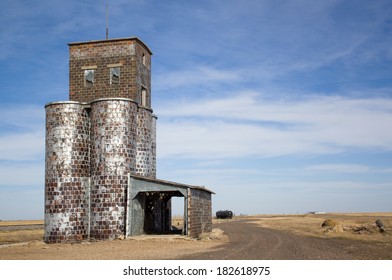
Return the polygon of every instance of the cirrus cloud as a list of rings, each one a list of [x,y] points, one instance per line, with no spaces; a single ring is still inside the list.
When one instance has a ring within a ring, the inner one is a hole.
[[[342,152],[354,149],[377,150],[391,150],[392,144],[392,135],[387,128],[392,125],[392,99],[359,99],[337,96],[305,97],[293,100],[269,100],[261,95],[247,93],[223,98],[190,101],[184,100],[171,106],[167,103],[156,111],[160,118],[159,129],[160,157],[172,156],[215,158],[254,156],[278,156],[292,154],[321,154]]]

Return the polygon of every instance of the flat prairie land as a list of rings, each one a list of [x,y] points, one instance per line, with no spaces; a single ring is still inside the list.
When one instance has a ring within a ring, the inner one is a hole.
[[[327,238],[342,238],[355,240],[372,241],[392,243],[392,213],[389,212],[385,213],[333,213],[317,214],[295,215],[260,215],[245,217],[253,223],[259,226],[293,233],[299,235]],[[375,224],[376,220],[380,220],[384,226],[384,230],[382,230]],[[331,220],[333,225],[321,227],[326,220]]]
[[[15,221],[0,221],[0,245],[9,244],[28,242],[37,241],[42,241],[44,232],[44,220],[17,220]]]
[[[123,240],[117,240],[94,242],[86,242],[71,244],[47,244],[43,243],[44,225],[43,220],[29,221],[0,221],[0,259],[17,260],[55,260],[88,259],[95,260],[104,259],[108,260],[125,259],[262,259],[392,259],[392,249],[392,213],[325,213],[327,214],[292,215],[264,215],[238,216],[228,220],[213,219],[213,232],[205,235],[198,239],[194,239],[179,235],[146,235],[133,237]],[[182,217],[173,217],[173,227],[182,228]],[[382,230],[376,224],[376,220],[380,220],[384,226]],[[328,225],[322,226],[328,220]]]

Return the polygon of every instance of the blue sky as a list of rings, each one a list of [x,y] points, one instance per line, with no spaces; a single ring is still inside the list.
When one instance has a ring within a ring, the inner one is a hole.
[[[216,192],[213,198],[213,211],[230,208],[237,214],[280,213],[303,213],[309,211],[359,212],[392,211],[392,1],[341,1],[211,0],[205,1],[109,0],[109,38],[138,36],[153,50],[152,79],[153,108],[158,117],[158,178],[205,186]],[[48,1],[0,0],[0,219],[42,219],[44,199],[45,103],[68,99],[68,42],[105,39],[106,1]]]

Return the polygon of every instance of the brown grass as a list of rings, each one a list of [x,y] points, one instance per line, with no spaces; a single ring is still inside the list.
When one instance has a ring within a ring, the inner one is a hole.
[[[173,226],[179,229],[183,229],[183,223],[184,225],[183,217],[181,216],[176,216],[172,217],[172,226]]]
[[[386,242],[392,242],[392,213],[327,213],[329,214],[305,215],[260,215],[247,217],[251,222],[261,226],[290,232],[301,235],[322,237],[335,238],[345,238],[359,240]],[[379,218],[384,224],[386,229],[386,233],[380,233],[374,222]],[[335,221],[335,225],[333,225],[322,227],[322,225],[327,219]]]
[[[240,219],[246,219],[260,226],[286,231],[301,235],[334,238],[344,238],[369,241],[392,242],[392,213],[328,213],[317,215],[260,215],[241,217],[234,217],[233,220]],[[44,229],[19,229],[18,226],[29,225],[43,225],[45,221],[37,220],[21,221],[0,221],[0,244],[18,243],[36,241],[43,241]],[[183,228],[183,218],[179,216],[172,217],[172,225],[178,228]],[[382,221],[386,229],[386,233],[380,233],[375,225],[377,218]],[[332,220],[337,224],[322,228],[322,224],[328,219]],[[213,224],[225,223],[232,220],[213,219]],[[370,230],[356,230],[365,228]]]
[[[29,225],[44,225],[44,221],[42,220],[10,220],[8,221],[0,221],[0,227],[3,226],[12,226]]]
[[[15,243],[19,243],[35,241],[41,241],[43,240],[44,230],[39,230],[35,229],[37,230],[28,230],[8,231],[1,231],[0,234],[0,245],[5,244]]]
[[[0,221],[0,245],[2,244],[19,243],[35,241],[43,241],[44,229],[43,230],[44,220],[19,220],[17,221]],[[23,226],[30,226],[33,225],[43,226],[39,229],[35,228],[29,229],[23,228]]]

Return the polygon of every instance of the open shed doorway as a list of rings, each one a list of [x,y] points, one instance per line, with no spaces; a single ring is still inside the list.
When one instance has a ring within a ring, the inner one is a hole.
[[[185,204],[185,198],[181,192],[177,191],[155,191],[151,192],[145,192],[144,195],[145,199],[144,216],[144,232],[147,234],[186,234],[186,226],[184,216],[181,216],[181,221],[178,220],[179,215],[174,214],[174,220],[173,218],[173,200],[175,203],[176,210],[174,213],[178,213],[177,207],[182,206],[182,213],[186,213]],[[173,223],[178,225],[173,227]]]
[[[185,197],[172,197],[171,201],[172,209],[172,219],[171,224],[172,230],[174,234],[185,234],[185,228],[186,230],[185,223],[185,218],[184,220],[185,214]]]

